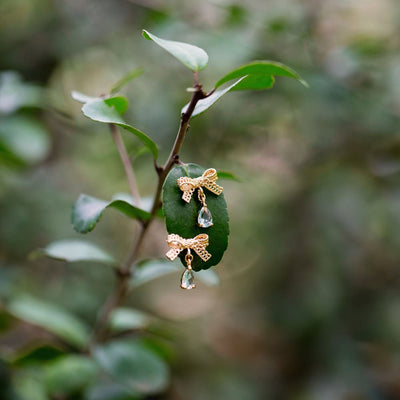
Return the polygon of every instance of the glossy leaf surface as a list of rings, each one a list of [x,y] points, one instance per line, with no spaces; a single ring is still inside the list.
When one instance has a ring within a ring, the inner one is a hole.
[[[203,69],[207,66],[208,62],[208,56],[206,52],[202,49],[196,46],[182,42],[167,40],[158,37],[143,29],[143,35],[147,40],[151,40],[153,41],[176,58],[186,66],[193,71],[198,71]]]
[[[194,193],[190,202],[186,203],[182,198],[182,193],[177,184],[178,177],[187,176],[194,178],[199,177],[204,173],[205,169],[195,164],[189,164],[176,166],[168,175],[163,188],[163,206],[166,222],[167,230],[170,234],[174,233],[179,235],[183,238],[193,238],[199,234],[206,233],[209,237],[209,243],[207,250],[212,256],[206,263],[193,252],[194,259],[191,267],[196,271],[206,269],[219,263],[228,245],[229,225],[229,219],[226,204],[223,193],[218,196],[205,189],[204,189],[207,205],[212,214],[214,223],[212,227],[206,229],[200,228],[197,224],[197,218],[201,205],[197,198],[197,193]],[[183,260],[186,251],[182,251],[180,255],[182,263],[186,265]]]
[[[71,221],[74,227],[74,229],[80,233],[87,233],[92,231],[101,218],[105,209],[108,208],[113,208],[133,219],[146,220],[150,218],[150,213],[132,205],[126,201],[118,199],[109,202],[90,196],[81,193],[73,208],[71,216]]]
[[[82,348],[86,346],[89,337],[88,333],[88,329],[85,324],[67,311],[55,305],[32,297],[27,295],[22,295],[13,299],[7,306],[9,312],[16,317],[30,323],[41,327],[53,333],[72,345]]]

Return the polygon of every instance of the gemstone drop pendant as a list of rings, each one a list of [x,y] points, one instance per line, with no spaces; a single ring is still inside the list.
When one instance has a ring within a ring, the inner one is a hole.
[[[210,211],[207,207],[208,206],[203,206],[199,212],[198,217],[198,225],[202,228],[207,228],[213,226],[213,222],[212,215]]]
[[[186,269],[182,275],[181,280],[181,288],[183,289],[190,290],[195,288],[196,286],[194,279],[194,275],[192,270],[191,268],[189,269],[190,268]]]

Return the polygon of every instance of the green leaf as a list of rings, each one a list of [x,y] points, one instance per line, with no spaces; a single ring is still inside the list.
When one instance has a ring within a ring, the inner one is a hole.
[[[63,240],[52,242],[43,249],[33,252],[32,257],[34,258],[43,255],[55,259],[68,262],[79,262],[81,261],[98,262],[111,265],[115,265],[116,261],[112,256],[97,246],[86,241],[75,239],[68,240]]]
[[[150,213],[134,206],[123,200],[117,199],[110,202],[102,200],[83,194],[81,194],[75,204],[72,211],[71,218],[71,222],[75,230],[80,233],[87,233],[92,231],[101,218],[105,209],[108,208],[113,208],[127,216],[134,219],[144,220],[148,220],[151,215]]]
[[[146,260],[139,264],[137,269],[132,279],[132,285],[135,287],[139,286],[152,280],[167,274],[175,272],[182,269],[176,263],[172,263],[167,260]]]
[[[129,72],[113,85],[110,91],[111,94],[114,94],[120,91],[124,86],[137,77],[141,75],[144,71],[142,68],[136,68]]]
[[[114,107],[110,107],[105,100],[99,99],[88,102],[83,105],[82,110],[83,114],[89,118],[95,121],[106,123],[110,123],[115,124],[132,133],[147,147],[148,147],[152,154],[154,159],[156,159],[158,155],[158,150],[156,145],[153,140],[144,133],[137,129],[127,124],[122,118],[120,114],[114,106],[116,105],[111,103]],[[107,99],[109,104],[111,99]]]
[[[45,126],[38,120],[32,117],[20,115],[13,115],[2,119],[0,126],[0,145],[2,145],[19,160],[27,164],[33,164],[42,161],[48,154],[50,150],[50,138]]]
[[[77,91],[72,91],[71,93],[71,97],[75,100],[79,102],[84,104],[85,103],[97,100],[99,100],[102,98],[89,96]]]
[[[192,114],[192,117],[196,116],[202,113],[208,109],[209,108],[224,95],[230,91],[234,89],[234,87],[238,85],[246,77],[242,77],[231,85],[224,89],[216,91],[214,93],[207,97],[198,101],[194,110]],[[181,112],[185,113],[189,105],[189,102],[188,104],[184,106]]]
[[[7,307],[8,311],[13,315],[18,318],[43,328],[53,333],[72,345],[83,348],[87,345],[89,336],[88,329],[85,324],[67,311],[54,305],[32,297],[27,295],[22,295],[11,300]]]
[[[233,180],[234,181],[241,182],[241,179],[234,174],[228,171],[218,171],[218,178],[221,179]]]
[[[196,46],[190,44],[174,41],[162,39],[152,34],[145,30],[142,31],[144,37],[148,40],[153,40],[157,44],[176,58],[186,66],[193,71],[199,71],[203,69],[207,66],[208,62],[208,56],[206,52],[202,49]]]
[[[37,376],[37,373],[31,373],[31,371],[19,370],[14,374],[13,384],[18,400],[50,400],[47,394],[41,378]],[[15,399],[12,396],[11,399]]]
[[[41,344],[36,342],[24,348],[12,356],[10,363],[18,367],[24,366],[35,365],[40,364],[41,365],[45,362],[53,360],[65,354],[65,350],[53,344]]]
[[[79,355],[66,355],[56,360],[46,364],[43,369],[43,373],[44,383],[48,392],[52,395],[59,395],[72,394],[87,387],[96,377],[98,370],[97,364],[91,359],[87,357]]]
[[[134,330],[146,328],[151,324],[152,318],[147,314],[138,310],[133,309],[129,308],[116,308],[112,313],[110,319],[110,325],[113,332],[121,332],[129,330]]]
[[[206,262],[203,261],[193,252],[194,259],[192,265],[193,270],[198,271],[202,269],[207,269],[219,263],[228,245],[229,225],[229,220],[226,203],[223,194],[216,195],[205,189],[204,190],[206,197],[207,205],[212,214],[214,225],[206,229],[200,228],[197,224],[197,217],[201,206],[198,200],[196,192],[192,197],[190,203],[186,203],[182,198],[182,193],[177,184],[178,177],[187,176],[194,178],[199,177],[204,173],[205,169],[195,164],[188,164],[184,166],[180,165],[171,170],[164,184],[163,191],[163,206],[166,222],[167,230],[170,234],[174,233],[179,235],[184,238],[193,238],[201,233],[206,233],[209,237],[209,244],[206,250],[213,256]],[[182,263],[185,265],[184,258],[185,252],[183,251],[180,255]]]
[[[93,355],[101,367],[119,382],[132,391],[134,395],[138,393],[147,394],[153,394],[163,391],[167,387],[169,380],[169,372],[165,363],[162,359],[139,342],[132,340],[117,340],[96,348]]]
[[[274,76],[284,76],[294,78],[308,88],[308,84],[291,68],[283,64],[278,62],[262,60],[263,61],[255,61],[237,68],[226,75],[216,83],[215,88],[217,88],[228,81],[242,77],[246,77],[232,90],[268,89],[272,87],[274,83]]]
[[[125,97],[121,96],[114,96],[116,97],[111,97],[103,100],[110,107],[114,107],[117,111],[120,115],[121,114],[125,113],[128,107],[129,103],[127,99]]]

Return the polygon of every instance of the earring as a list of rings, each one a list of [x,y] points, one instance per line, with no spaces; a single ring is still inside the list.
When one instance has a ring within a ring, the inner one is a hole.
[[[181,288],[189,290],[196,287],[193,273],[191,265],[193,258],[191,251],[192,250],[204,261],[211,259],[211,254],[206,249],[209,243],[209,238],[207,234],[200,234],[193,238],[189,239],[185,239],[176,234],[169,234],[167,240],[167,242],[170,248],[166,255],[169,260],[173,261],[185,248],[187,251],[185,256],[186,268],[181,277]]]
[[[206,197],[203,190],[204,187],[216,195],[220,195],[224,188],[216,184],[218,178],[216,170],[212,168],[205,170],[202,176],[196,178],[184,177],[180,177],[177,181],[178,186],[183,192],[182,199],[188,203],[189,203],[195,190],[198,189],[198,198],[202,205],[202,207],[199,211],[197,221],[199,226],[203,228],[211,227],[213,223],[212,215],[206,204]]]

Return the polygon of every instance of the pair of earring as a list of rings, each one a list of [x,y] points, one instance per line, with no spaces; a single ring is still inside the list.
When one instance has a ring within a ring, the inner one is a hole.
[[[196,287],[194,280],[194,276],[191,265],[193,260],[192,250],[205,262],[209,260],[211,255],[206,249],[209,243],[209,235],[202,233],[193,238],[183,238],[176,234],[172,234],[168,235],[167,242],[170,248],[166,255],[172,262],[183,250],[186,250],[185,260],[186,264],[186,268],[181,277],[181,288],[190,290]],[[180,177],[177,181],[177,185],[183,193],[182,198],[185,202],[189,203],[196,189],[198,192],[198,198],[202,206],[198,214],[197,223],[202,228],[208,228],[214,225],[212,215],[207,206],[205,193],[203,188],[208,190],[217,195],[222,194],[223,188],[216,184],[218,177],[215,169],[211,168],[205,171],[202,175],[196,178],[184,177]]]

